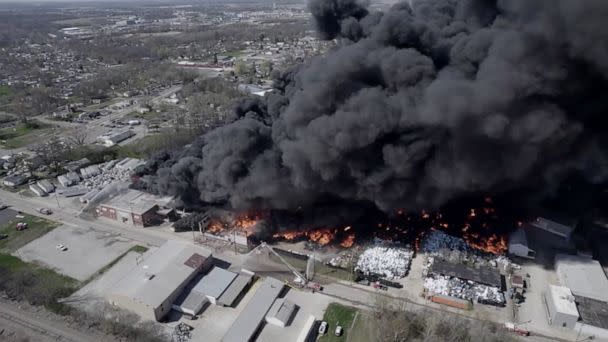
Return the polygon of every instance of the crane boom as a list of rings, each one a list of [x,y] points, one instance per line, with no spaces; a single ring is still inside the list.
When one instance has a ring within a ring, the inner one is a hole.
[[[309,280],[303,275],[295,268],[290,264],[278,253],[270,246],[265,243],[266,242],[261,242],[260,246],[259,247],[265,248],[271,252],[281,260],[289,269],[294,275],[300,279],[306,284]]]

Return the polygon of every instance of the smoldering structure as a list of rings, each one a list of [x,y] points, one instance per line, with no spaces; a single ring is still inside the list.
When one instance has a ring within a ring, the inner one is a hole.
[[[608,84],[608,2],[601,0],[494,0],[432,0],[398,3],[384,13],[371,11],[362,0],[313,0],[309,6],[322,39],[338,39],[337,47],[306,64],[275,76],[275,91],[262,98],[241,100],[235,107],[233,121],[202,136],[185,150],[159,154],[141,171],[144,186],[152,191],[178,196],[186,206],[194,207],[209,204],[227,205],[237,210],[264,209],[299,211],[331,205],[346,208],[372,206],[386,212],[403,208],[407,210],[434,209],[457,197],[477,193],[499,194],[523,188],[550,193],[567,176],[576,172],[592,183],[605,182],[608,171],[607,97],[603,94]]]

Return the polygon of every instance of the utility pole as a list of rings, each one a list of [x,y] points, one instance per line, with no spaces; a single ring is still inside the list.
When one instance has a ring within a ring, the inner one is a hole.
[[[238,254],[237,251],[236,234],[236,229],[233,229],[233,238],[234,250],[236,256]]]
[[[57,202],[57,205],[60,210],[61,208],[59,201],[58,200],[57,193],[55,190],[55,196],[54,196]]]

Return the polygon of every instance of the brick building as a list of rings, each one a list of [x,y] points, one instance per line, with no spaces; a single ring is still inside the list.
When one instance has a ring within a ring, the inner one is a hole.
[[[129,190],[110,199],[96,208],[97,216],[107,218],[128,224],[145,227],[160,223],[166,218],[170,218],[174,215],[174,211],[165,207],[171,200],[167,198],[162,198],[136,190]]]

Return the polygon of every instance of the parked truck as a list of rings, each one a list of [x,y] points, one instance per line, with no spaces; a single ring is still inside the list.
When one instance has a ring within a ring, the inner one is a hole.
[[[518,327],[515,323],[511,322],[507,322],[504,324],[506,329],[511,332],[517,334],[521,336],[529,336],[530,334],[531,333],[527,330],[521,327]]]

